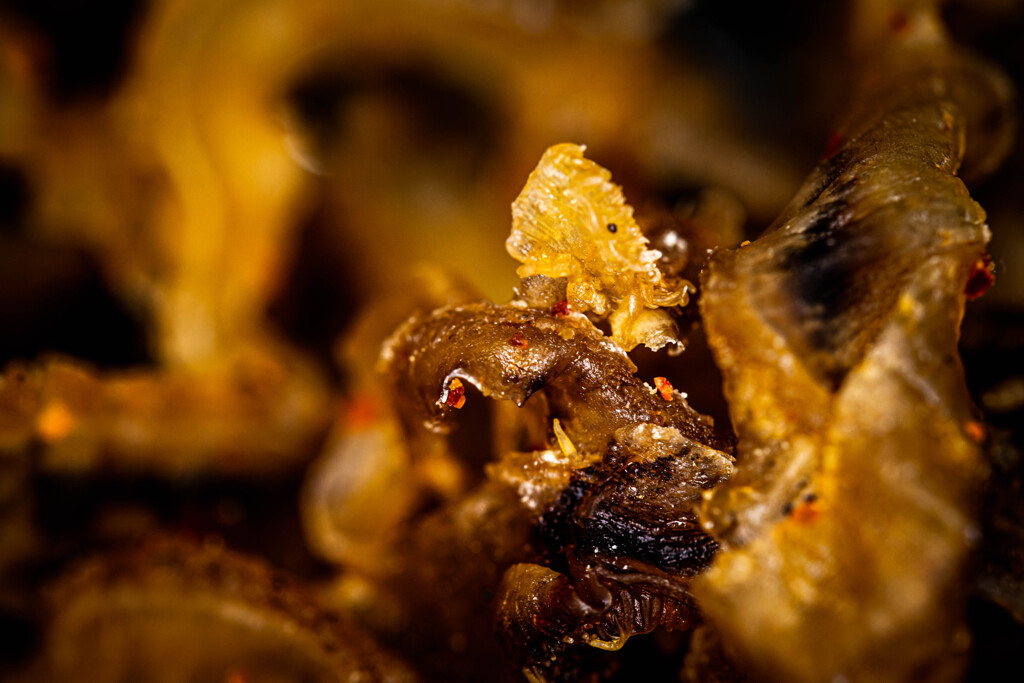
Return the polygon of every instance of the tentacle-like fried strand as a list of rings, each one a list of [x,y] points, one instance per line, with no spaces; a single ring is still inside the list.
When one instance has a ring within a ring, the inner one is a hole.
[[[688,438],[722,448],[725,443],[714,434],[710,420],[693,410],[677,392],[668,402],[634,374],[636,368],[623,351],[580,314],[553,312],[517,305],[478,304],[441,309],[426,318],[414,318],[397,331],[386,346],[383,357],[394,385],[393,391],[408,428],[424,423],[435,430],[443,430],[443,420],[458,409],[448,397],[454,380],[471,383],[486,395],[522,404],[534,391],[545,390],[553,419],[558,418],[567,435],[581,452],[603,453],[617,429],[641,423],[675,427]]]

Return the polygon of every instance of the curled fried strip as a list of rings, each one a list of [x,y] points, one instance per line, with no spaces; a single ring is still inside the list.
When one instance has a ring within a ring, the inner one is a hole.
[[[959,99],[968,67],[948,49],[933,7],[865,2],[853,25],[877,37],[856,110],[844,125],[838,150],[813,173],[773,229],[749,246],[714,255],[707,270],[702,307],[739,438],[738,475],[715,493],[706,510],[723,550],[695,590],[727,649],[763,678],[791,680],[943,680],[956,677],[967,640],[962,622],[964,570],[977,530],[974,522],[985,466],[969,428],[972,417],[956,347],[968,276],[989,238],[984,214],[955,175],[966,152],[964,131],[973,105]],[[905,13],[908,34],[886,39],[886,8]],[[830,647],[819,647],[822,634],[829,633]],[[975,71],[978,84],[988,75]]]
[[[428,317],[411,319],[389,340],[382,357],[391,378],[400,412],[411,429],[422,423],[435,430],[444,430],[444,419],[455,411],[445,400],[453,377],[476,386],[485,395],[522,404],[535,392],[543,388],[549,402],[551,417],[557,418],[579,451],[603,454],[617,429],[641,423],[675,427],[688,438],[720,448],[727,446],[714,432],[710,419],[694,411],[678,393],[668,402],[634,374],[636,367],[615,343],[608,339],[581,314],[562,316],[520,304],[478,304],[440,309]]]
[[[28,675],[28,681],[79,680],[99,681],[167,679],[169,669],[178,680],[236,680],[258,675],[274,680],[344,681],[361,680],[400,682],[419,680],[413,672],[349,623],[326,611],[294,581],[265,564],[211,544],[200,546],[179,540],[155,539],[133,550],[96,556],[79,564],[51,587],[45,653]]]

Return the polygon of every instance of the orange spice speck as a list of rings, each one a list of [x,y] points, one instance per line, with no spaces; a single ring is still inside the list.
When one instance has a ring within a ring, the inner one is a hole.
[[[965,431],[969,438],[978,443],[984,442],[986,435],[986,428],[981,422],[974,420],[970,420],[964,424]]]
[[[803,524],[809,524],[814,522],[821,516],[822,512],[820,505],[815,501],[809,501],[801,504],[794,508],[792,513],[792,517],[796,523]]]
[[[37,417],[36,428],[39,435],[45,442],[50,443],[62,440],[71,432],[75,425],[76,418],[67,406],[59,401],[53,401],[46,406]]]
[[[742,248],[744,248],[750,245],[752,241],[748,240],[745,240],[741,242],[739,246]]]
[[[673,385],[664,377],[655,377],[654,382],[657,389],[662,398],[666,401],[671,401],[673,397]]]
[[[380,412],[374,400],[370,397],[366,395],[355,395],[345,403],[342,410],[344,421],[347,427],[354,429],[362,429],[371,426],[380,419]]]
[[[968,300],[975,300],[984,294],[995,282],[995,266],[991,258],[987,253],[983,253],[972,265],[965,287],[965,295]]]
[[[459,378],[453,378],[449,384],[448,391],[445,401],[446,404],[457,409],[461,409],[465,404],[466,400],[465,393],[465,387]]]

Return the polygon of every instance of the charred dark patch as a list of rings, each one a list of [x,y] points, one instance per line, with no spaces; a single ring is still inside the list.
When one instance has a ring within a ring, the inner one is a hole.
[[[844,146],[827,159],[820,167],[820,175],[817,185],[810,193],[803,206],[808,207],[818,201],[821,197],[839,178],[844,172],[848,171],[853,159],[853,151],[848,147]]]
[[[626,466],[624,474],[626,478],[646,480],[648,482],[656,482],[662,484],[671,484],[675,478],[675,473],[673,470],[671,459],[667,458],[660,458],[656,460],[644,462],[631,462]]]
[[[701,530],[695,518],[671,520],[647,517],[613,504],[597,505],[581,523],[577,543],[577,552],[583,557],[635,559],[670,573],[687,575],[697,573],[709,564],[717,549],[717,543]]]
[[[833,323],[849,308],[857,289],[856,281],[859,264],[862,260],[857,239],[848,231],[843,229],[848,219],[846,213],[848,206],[845,199],[840,198],[826,204],[803,233],[803,243],[791,249],[783,256],[781,266],[789,274],[788,283],[794,300],[794,313],[808,334],[808,340],[815,348],[828,349],[835,347],[839,326]]]
[[[580,557],[604,564],[614,564],[619,561],[636,560],[671,574],[690,576],[707,567],[717,549],[717,543],[701,530],[689,503],[676,507],[670,502],[673,497],[689,500],[687,495],[671,490],[693,482],[679,482],[679,472],[674,468],[673,458],[662,458],[655,461],[629,464],[612,476],[602,472],[603,466],[582,470],[563,491],[558,502],[542,517],[537,532],[551,559],[551,567],[558,569],[563,564],[562,555],[572,547]]]
[[[562,491],[558,500],[540,519],[536,532],[541,546],[552,556],[556,557],[576,541],[572,527],[574,514],[584,499],[596,489],[597,470],[592,466],[576,473],[566,488]]]

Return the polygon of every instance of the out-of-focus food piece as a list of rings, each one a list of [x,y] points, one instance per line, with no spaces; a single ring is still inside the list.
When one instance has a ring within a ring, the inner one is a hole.
[[[23,681],[75,680],[109,682],[128,680],[170,681],[193,680],[244,681],[417,681],[413,672],[350,624],[323,609],[292,580],[260,562],[206,543],[203,547],[178,541],[151,541],[132,551],[98,556],[80,563],[50,588],[42,654],[26,673]]]
[[[659,308],[687,305],[692,284],[676,277],[666,277],[659,268],[660,252],[650,248],[619,188],[610,182],[611,173],[583,156],[584,147],[563,143],[548,149],[512,206],[513,224],[506,246],[512,256],[524,264],[516,271],[521,278],[536,275],[567,279],[567,303],[575,310],[609,317],[613,340],[627,352],[642,343],[655,351],[668,343],[679,343],[677,327],[669,314]]]
[[[83,363],[56,358],[34,363],[12,363],[0,377],[0,448],[6,453],[26,453],[38,448],[36,467],[52,474],[79,475],[104,471],[123,474],[155,474],[173,477],[192,475],[268,475],[296,468],[312,455],[328,424],[327,397],[320,379],[298,360],[288,365],[257,356],[218,373],[180,370],[150,371],[98,371]]]
[[[1003,71],[981,57],[946,39],[947,30],[937,7],[943,4],[930,0],[859,0],[850,14],[850,25],[847,37],[855,68],[861,69],[861,76],[875,87],[886,87],[892,75],[879,68],[879,55],[890,55],[902,45],[911,49],[925,49],[939,41],[946,42],[940,50],[934,50],[918,64],[926,71],[942,79],[937,95],[956,103],[961,115],[967,142],[957,174],[970,187],[976,187],[1003,163],[1014,144],[1020,115],[1013,84]],[[859,107],[848,116],[850,121],[863,117]],[[861,105],[870,109],[871,102],[861,101]]]
[[[325,427],[328,400],[322,379],[269,331],[265,310],[291,254],[290,233],[301,210],[306,173],[290,159],[280,107],[295,58],[325,26],[314,14],[318,3],[197,3],[169,0],[149,6],[134,42],[136,50],[121,86],[112,96],[54,105],[45,98],[46,84],[28,75],[43,59],[29,40],[4,46],[13,84],[24,90],[22,105],[32,112],[25,134],[29,141],[1,151],[27,175],[30,200],[21,229],[33,239],[89,247],[98,256],[111,287],[141,319],[151,323],[148,340],[161,369],[109,375],[57,361],[28,372],[45,378],[36,414],[26,416],[29,433],[36,421],[47,467],[70,472],[99,468],[179,474],[200,472],[279,471],[302,462]]]
[[[160,195],[160,211],[146,223],[147,245],[156,261],[145,264],[155,310],[160,358],[191,365],[215,361],[239,346],[259,345],[266,336],[265,307],[281,281],[293,249],[291,235],[308,197],[309,178],[289,155],[283,117],[283,94],[309,44],[324,39],[329,24],[323,21],[323,3],[242,2],[222,0],[214,4],[169,0],[153,4],[138,38],[134,66],[112,106],[112,118],[136,136],[128,138],[135,163],[168,185]]]
[[[303,203],[304,172],[289,157],[279,105],[295,59],[324,26],[311,15],[316,3],[225,2],[197,3],[169,0],[150,4],[132,43],[135,49],[121,86],[107,99],[93,98],[58,104],[47,102],[47,84],[35,77],[24,87],[23,106],[34,108],[24,141],[10,151],[9,162],[25,170],[33,197],[23,227],[36,239],[91,248],[99,256],[112,287],[141,317],[154,321],[151,344],[161,361],[190,365],[223,361],[223,355],[243,345],[256,347],[265,338],[264,307],[277,287],[291,252],[290,232]],[[45,73],[46,49],[32,50],[28,41],[12,50],[28,72]]]
[[[702,308],[739,439],[738,473],[707,502],[707,526],[724,546],[713,567],[698,581],[697,596],[728,651],[761,677],[791,680],[866,680],[957,679],[970,640],[963,622],[965,567],[978,538],[977,514],[986,468],[956,348],[966,289],[989,236],[984,214],[955,175],[963,158],[968,112],[956,98],[963,73],[930,5],[865,4],[852,23],[869,54],[854,112],[841,129],[841,140],[769,232],[748,246],[714,255],[703,286]]]
[[[492,300],[500,300],[515,282],[500,244],[507,222],[507,206],[543,150],[558,140],[583,141],[594,156],[623,169],[619,182],[655,194],[706,185],[726,186],[760,217],[774,216],[800,181],[800,165],[747,134],[722,83],[696,63],[688,63],[655,42],[640,39],[626,28],[643,3],[588,4],[583,12],[572,3],[435,3],[407,0],[385,15],[371,2],[346,2],[333,40],[307,56],[308,73],[294,85],[293,145],[297,159],[322,177],[324,220],[340,255],[359,254],[351,287],[369,294],[395,263],[397,241],[407,254],[463,271]],[[663,31],[672,15],[685,15],[686,6],[665,7]],[[537,16],[537,23],[523,20],[523,13]],[[621,11],[621,21],[608,20]]]
[[[377,366],[382,343],[409,315],[425,315],[438,306],[453,305],[478,298],[475,291],[459,278],[435,268],[420,267],[408,277],[396,278],[392,288],[370,300],[337,346],[338,362],[347,378],[348,395],[333,425],[320,457],[310,466],[300,501],[307,541],[319,555],[342,566],[372,574],[382,566],[402,524],[420,502],[424,489],[464,493],[464,480],[456,463],[419,458],[414,462],[393,409],[395,388],[381,378]]]
[[[1024,624],[1024,462],[1024,316],[1019,308],[1002,305],[986,296],[983,308],[973,307],[965,321],[961,349],[972,393],[977,398],[984,420],[977,423],[976,431],[990,453],[993,473],[990,478],[983,520],[983,543],[978,563],[976,590],[979,595],[1005,609],[1020,624]]]

